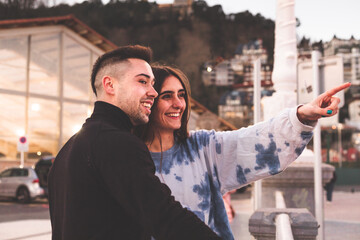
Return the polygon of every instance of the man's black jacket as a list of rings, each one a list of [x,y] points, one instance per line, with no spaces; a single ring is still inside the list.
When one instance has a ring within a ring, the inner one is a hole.
[[[132,125],[126,114],[117,107],[104,102],[96,102],[93,114],[85,123],[80,131],[76,134],[66,143],[57,156],[49,173],[49,200],[53,239],[73,240],[90,239],[150,239],[151,234],[157,239],[221,239],[192,213],[182,208],[180,204],[174,200],[168,187],[160,182],[155,175],[155,167],[145,144],[130,132]]]

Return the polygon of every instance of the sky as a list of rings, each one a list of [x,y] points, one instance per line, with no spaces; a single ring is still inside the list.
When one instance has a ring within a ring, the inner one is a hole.
[[[356,39],[360,39],[360,28],[358,24],[360,24],[360,0],[295,0],[295,16],[299,19],[301,24],[297,29],[297,34],[299,38],[305,37],[310,38],[312,42],[321,40],[324,42],[330,41],[335,34],[339,38],[348,39],[353,35]],[[247,10],[253,14],[259,13],[265,17],[275,20],[276,12],[276,0],[205,0],[209,6],[220,4],[226,14],[242,12]],[[156,0],[158,4],[165,3],[172,3],[174,0]],[[70,4],[76,2],[82,2],[82,0],[61,0]],[[109,0],[103,0],[104,5]],[[154,0],[148,0],[149,2],[153,2]]]

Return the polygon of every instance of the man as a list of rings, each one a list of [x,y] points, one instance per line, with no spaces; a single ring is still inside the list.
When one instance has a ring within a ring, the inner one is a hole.
[[[91,80],[92,87],[97,99],[92,116],[86,121],[81,130],[66,143],[57,156],[49,174],[49,200],[53,239],[79,240],[84,239],[150,239],[151,235],[158,239],[221,239],[192,213],[182,208],[180,204],[174,200],[168,187],[160,183],[159,179],[154,175],[155,167],[146,146],[130,132],[133,126],[146,123],[149,119],[150,110],[157,93],[153,88],[154,77],[149,63],[151,59],[151,50],[145,47],[137,46],[126,46],[100,56],[94,65]]]

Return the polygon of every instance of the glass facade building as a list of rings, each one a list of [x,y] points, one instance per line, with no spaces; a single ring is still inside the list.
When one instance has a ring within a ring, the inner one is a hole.
[[[92,111],[94,99],[90,84],[90,75],[92,66],[98,57],[105,51],[90,42],[79,34],[62,25],[41,26],[0,29],[0,155],[0,159],[11,160],[18,160],[17,144],[20,136],[27,136],[29,147],[27,157],[36,159],[44,155],[56,155],[58,151],[69,138],[80,129],[82,124]]]

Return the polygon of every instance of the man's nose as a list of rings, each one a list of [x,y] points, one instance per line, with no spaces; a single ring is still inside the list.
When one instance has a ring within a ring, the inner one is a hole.
[[[151,84],[149,91],[148,90],[148,95],[154,98],[156,98],[158,95],[157,91],[156,91],[152,85]]]

